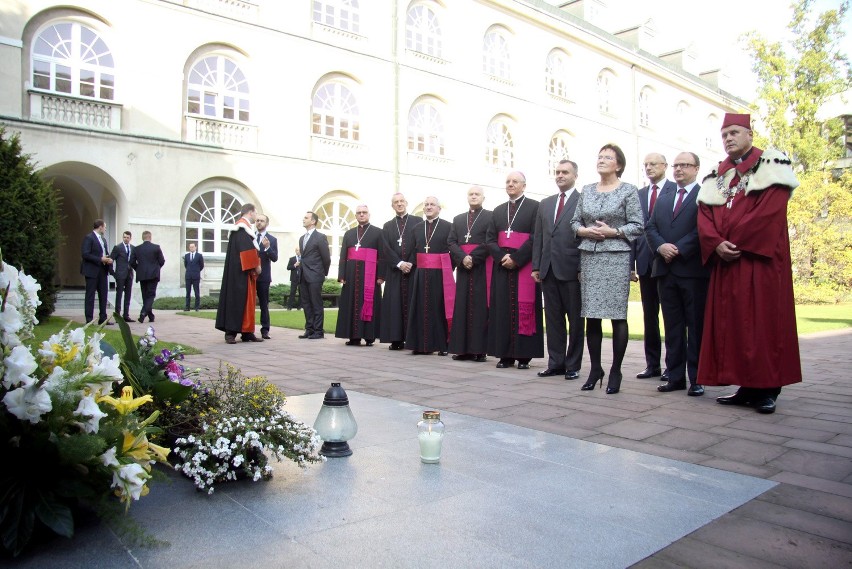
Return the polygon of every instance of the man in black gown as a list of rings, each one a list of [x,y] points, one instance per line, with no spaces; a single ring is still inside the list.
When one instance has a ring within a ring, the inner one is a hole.
[[[390,343],[389,350],[403,350],[408,319],[410,279],[414,264],[413,235],[418,225],[422,223],[422,219],[411,216],[406,212],[408,204],[403,194],[397,193],[392,196],[392,207],[396,214],[394,218],[384,224],[382,231],[385,266],[385,282],[382,303],[382,316],[379,335],[381,343]]]
[[[489,250],[494,260],[494,267],[489,314],[488,354],[500,358],[496,368],[513,367],[517,359],[519,369],[528,369],[531,358],[544,356],[542,325],[542,306],[540,285],[533,280],[531,265],[534,228],[539,202],[526,197],[524,193],[526,182],[524,174],[516,171],[507,175],[506,188],[509,201],[495,208],[487,237]]]
[[[345,345],[361,345],[361,339],[366,340],[366,346],[372,346],[378,334],[381,310],[381,286],[384,281],[385,266],[383,262],[382,231],[369,223],[370,216],[368,207],[363,204],[356,207],[357,226],[346,231],[341,245],[338,278],[343,285],[339,303],[339,309],[335,337],[348,339]]]
[[[490,255],[486,243],[487,229],[492,219],[492,212],[483,209],[484,193],[482,187],[472,186],[467,193],[469,210],[454,218],[448,241],[450,254],[456,267],[456,293],[448,351],[453,354],[453,360],[472,360],[484,363],[487,349],[488,313],[490,282],[493,269],[493,259]]]

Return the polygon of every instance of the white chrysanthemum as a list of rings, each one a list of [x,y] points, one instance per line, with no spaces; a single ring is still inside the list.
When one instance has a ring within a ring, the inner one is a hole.
[[[120,467],[113,475],[113,480],[112,487],[120,488],[125,494],[131,496],[135,501],[139,499],[146,482],[150,475],[146,472],[142,466],[136,463],[131,463]]]
[[[13,386],[22,383],[28,387],[35,379],[29,376],[37,369],[38,365],[29,349],[23,346],[15,346],[8,357],[3,360],[3,364],[5,371],[2,381],[3,386],[9,389]]]
[[[10,391],[4,396],[3,401],[10,413],[14,415],[20,420],[26,420],[34,424],[39,422],[43,414],[49,412],[52,408],[52,404],[48,392],[44,389],[35,385],[27,387],[19,387]]]
[[[117,447],[112,447],[105,452],[101,455],[99,457],[102,462],[105,466],[119,466],[119,463],[116,458]]]
[[[99,429],[99,421],[108,415],[102,412],[95,399],[93,394],[89,394],[81,399],[77,408],[74,412],[75,416],[85,417],[88,420],[84,423],[77,423],[86,433],[97,433]]]

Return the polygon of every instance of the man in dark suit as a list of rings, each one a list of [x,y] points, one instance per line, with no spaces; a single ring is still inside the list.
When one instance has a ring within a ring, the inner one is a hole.
[[[204,262],[203,255],[195,249],[197,249],[195,242],[188,245],[188,253],[185,254],[183,259],[185,270],[185,284],[186,290],[185,311],[190,311],[191,292],[194,291],[195,301],[194,307],[197,312],[200,307],[200,290],[201,272],[204,268]]]
[[[644,349],[647,368],[638,374],[636,378],[649,378],[661,376],[661,343],[659,319],[660,303],[656,282],[652,275],[654,253],[648,247],[646,239],[638,238],[631,243],[631,280],[639,282],[643,310],[644,330]],[[649,185],[641,188],[638,192],[645,222],[647,223],[657,201],[664,193],[676,191],[676,185],[665,178],[667,163],[665,157],[658,153],[650,153],[645,157],[644,166]],[[667,373],[662,373],[662,380],[668,380]]]
[[[278,257],[277,238],[267,232],[269,218],[263,214],[257,214],[255,224],[259,249],[259,254],[262,270],[257,280],[257,293],[261,315],[261,334],[263,339],[271,339],[269,333],[270,325],[269,302],[269,291],[271,283],[271,262],[277,262]]]
[[[674,165],[674,176],[677,186],[676,192],[668,192],[661,196],[646,226],[646,241],[654,256],[652,276],[657,280],[665,329],[666,365],[669,375],[668,382],[656,388],[661,392],[686,389],[687,374],[690,384],[688,396],[703,396],[704,388],[697,383],[697,372],[709,273],[702,263],[697,224],[698,207],[696,201],[700,185],[695,182],[700,164],[698,155],[688,152],[677,154]]]
[[[108,277],[112,269],[113,259],[108,255],[107,242],[105,237],[106,229],[105,222],[101,219],[96,219],[93,223],[93,231],[84,237],[81,248],[81,274],[85,277],[86,287],[84,305],[84,315],[87,322],[92,322],[94,314],[94,298],[97,293],[99,308],[99,324],[112,324],[108,320],[107,311]]]
[[[143,301],[141,313],[138,322],[143,323],[147,315],[150,322],[155,322],[155,316],[151,310],[156,296],[156,291],[160,277],[160,269],[164,265],[165,260],[160,246],[151,242],[152,235],[150,231],[143,231],[142,236],[143,243],[136,248],[132,266],[136,271],[136,279],[140,284]]]
[[[295,251],[296,255],[290,258],[288,262],[287,269],[290,273],[290,291],[287,303],[287,311],[299,307],[296,303],[296,297],[298,292],[301,273],[301,253],[299,247],[295,247]]]
[[[115,245],[111,251],[110,256],[113,260],[114,275],[116,284],[115,289],[115,312],[122,311],[122,317],[127,322],[135,322],[129,315],[129,308],[133,284],[134,272],[131,267],[132,260],[134,255],[135,249],[131,244],[132,235],[130,231],[124,231],[121,244]]]
[[[322,299],[322,286],[331,264],[330,252],[327,237],[316,230],[318,216],[313,212],[307,212],[303,219],[303,225],[307,233],[300,239],[301,259],[300,293],[302,306],[305,314],[305,333],[298,337],[304,339],[320,339],[324,337],[324,313]]]
[[[577,163],[567,160],[561,160],[556,170],[556,183],[560,192],[541,201],[536,219],[532,261],[532,275],[535,281],[541,283],[545,306],[548,365],[546,369],[538,373],[539,378],[563,374],[566,380],[578,379],[582,360],[584,333],[584,320],[581,316],[581,294],[578,276],[580,262],[579,241],[570,226],[580,194],[574,189],[577,176]],[[568,320],[568,328],[566,332],[566,315]]]

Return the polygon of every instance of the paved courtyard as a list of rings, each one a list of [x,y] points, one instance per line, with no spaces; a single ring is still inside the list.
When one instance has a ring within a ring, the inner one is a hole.
[[[226,345],[211,321],[160,311],[155,325],[158,337],[199,347],[205,353],[189,358],[189,365],[216,369],[220,361],[228,361],[251,375],[265,375],[285,391],[304,420],[311,422],[329,382],[339,380],[352,395],[353,411],[365,428],[353,442],[354,457],[312,467],[307,475],[285,482],[290,467],[281,464],[281,474],[265,489],[250,485],[232,490],[248,500],[252,491],[274,496],[270,489],[284,483],[290,493],[336,471],[349,472],[379,464],[377,487],[404,483],[397,476],[433,484],[418,466],[414,472],[392,464],[408,462],[410,448],[394,448],[396,460],[389,460],[388,440],[378,440],[374,416],[390,405],[401,439],[406,419],[413,430],[418,409],[439,409],[453,420],[448,422],[447,452],[459,445],[437,469],[425,470],[470,482],[464,463],[500,466],[493,456],[477,454],[473,432],[486,433],[490,446],[518,457],[517,441],[539,437],[554,454],[521,452],[525,465],[536,464],[535,472],[501,486],[490,513],[504,522],[505,531],[489,536],[466,533],[476,544],[499,540],[481,551],[479,565],[443,533],[432,551],[444,566],[577,567],[594,566],[574,556],[579,544],[593,544],[600,552],[601,566],[672,567],[852,567],[852,332],[827,333],[800,338],[805,382],[784,389],[775,415],[760,415],[749,409],[722,407],[713,400],[730,388],[708,388],[705,397],[689,398],[684,392],[656,393],[657,381],[633,378],[644,366],[641,343],[630,341],[621,393],[609,396],[600,391],[580,392],[581,381],[536,377],[546,360],[533,360],[532,370],[496,369],[493,360],[483,364],[386,350],[386,345],[347,347],[339,339],[299,340],[298,331],[272,328],[272,341]],[[361,556],[338,559],[338,566],[426,567],[430,550],[421,543],[399,551],[366,543]],[[445,517],[450,512],[464,512],[463,492],[454,486],[450,496],[463,502],[447,510],[429,504],[410,510],[406,519],[430,527],[465,523],[462,514]],[[336,544],[294,539],[280,567],[325,567],[319,552]],[[646,511],[643,531],[618,518],[596,526],[590,511],[576,510],[582,502],[608,510],[630,504],[630,517]],[[553,501],[539,520],[530,518],[522,506],[516,512],[497,506],[539,494]],[[536,532],[558,535],[563,547],[539,546],[523,554],[498,546],[503,539],[535,544]],[[756,490],[705,518],[691,515],[713,501],[744,487]],[[585,453],[566,458],[563,450],[584,448],[616,458],[605,472],[587,465]],[[376,516],[373,531],[392,540],[405,524]],[[197,566],[192,557],[172,557],[172,568]],[[192,496],[190,484],[176,480],[171,491]],[[248,560],[222,560],[223,566],[255,566]],[[134,507],[144,517],[147,500],[155,508],[153,494]],[[337,535],[342,542],[365,534],[354,530]],[[40,567],[37,556],[19,561],[22,566]],[[634,541],[634,531],[660,538]],[[407,488],[415,505],[422,488]],[[151,567],[143,550],[137,567]],[[718,477],[717,494],[705,490]],[[638,462],[655,468],[625,468]],[[365,460],[376,452],[386,461]],[[520,487],[528,488],[520,497],[512,493]],[[140,334],[146,325],[131,324]],[[221,519],[213,507],[208,514]],[[183,539],[178,531],[170,541]]]

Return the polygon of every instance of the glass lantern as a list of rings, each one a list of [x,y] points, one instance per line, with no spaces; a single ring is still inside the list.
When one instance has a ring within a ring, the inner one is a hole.
[[[422,419],[418,424],[418,438],[420,449],[421,462],[425,463],[439,463],[445,426],[441,420],[439,411],[430,410],[423,412]]]
[[[323,403],[314,424],[314,428],[324,442],[319,453],[327,457],[342,457],[351,455],[352,453],[347,441],[353,439],[357,431],[357,424],[349,406],[348,396],[340,383],[331,383],[331,387],[326,392]]]

